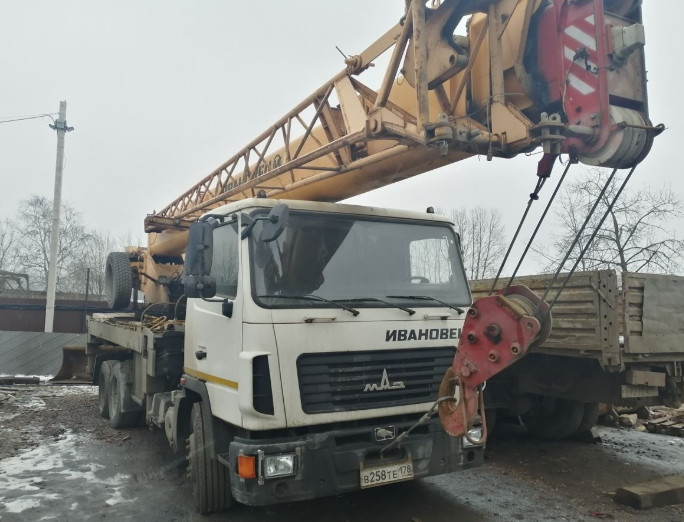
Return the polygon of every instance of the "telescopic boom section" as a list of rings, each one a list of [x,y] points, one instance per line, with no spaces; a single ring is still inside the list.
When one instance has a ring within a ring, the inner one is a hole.
[[[185,228],[205,212],[226,203],[263,193],[268,197],[325,201],[338,201],[479,154],[507,158],[542,146],[545,155],[537,174],[548,177],[554,159],[563,152],[586,164],[623,168],[632,167],[645,157],[660,127],[652,127],[648,118],[640,2],[636,0],[588,0],[572,2],[565,0],[444,0],[437,5],[413,0],[397,24],[360,54],[346,59],[346,68],[319,88],[248,145],[158,213],[146,217],[146,232]],[[365,72],[383,53],[391,51],[381,85],[376,90],[361,82]],[[467,20],[466,35],[453,34],[462,20]]]

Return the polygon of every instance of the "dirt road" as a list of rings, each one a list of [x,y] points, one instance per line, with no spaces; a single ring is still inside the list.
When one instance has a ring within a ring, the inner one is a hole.
[[[684,439],[623,429],[601,428],[602,445],[566,441],[553,443],[532,440],[514,433],[503,433],[491,442],[485,466],[473,471],[393,485],[339,497],[261,508],[238,506],[227,514],[202,518],[193,511],[191,490],[179,463],[175,463],[162,433],[142,428],[116,432],[96,414],[97,389],[90,387],[17,386],[0,388],[0,521],[71,521],[92,520],[197,521],[229,520],[233,522],[277,521],[388,522],[505,521],[578,521],[601,520],[671,522],[684,521],[684,504],[641,512],[614,503],[609,495],[617,488],[658,477],[684,473]]]

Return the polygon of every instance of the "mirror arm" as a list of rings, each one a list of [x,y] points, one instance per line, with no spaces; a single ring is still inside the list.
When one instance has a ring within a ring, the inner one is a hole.
[[[203,216],[202,216],[197,220],[201,222],[206,221],[210,219],[213,219],[222,223],[225,219],[227,215],[217,214],[208,214]]]
[[[245,239],[247,237],[251,234],[252,230],[258,221],[262,221],[269,220],[269,216],[261,216],[253,218],[247,214],[242,214],[242,225],[247,227],[242,231],[241,235],[241,239]]]
[[[244,239],[249,236],[257,221],[247,214],[242,213],[242,226],[246,227],[241,233],[241,239]]]
[[[202,288],[198,288],[200,297],[203,301],[212,303],[223,302],[227,299],[219,299],[205,298],[203,295],[204,286],[202,283]],[[196,286],[200,286],[199,284]]]

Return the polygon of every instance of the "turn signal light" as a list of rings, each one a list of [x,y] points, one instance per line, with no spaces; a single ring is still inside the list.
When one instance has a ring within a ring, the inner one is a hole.
[[[238,455],[238,474],[241,478],[245,478],[252,479],[256,478],[256,456],[250,456]]]

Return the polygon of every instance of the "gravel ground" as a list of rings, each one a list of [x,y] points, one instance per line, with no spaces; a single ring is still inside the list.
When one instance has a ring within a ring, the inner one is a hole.
[[[97,389],[93,387],[60,387],[43,385],[0,387],[0,521],[5,522],[23,521],[142,520],[149,522],[223,520],[234,522],[278,521],[385,522],[509,521],[582,521],[603,520],[663,522],[684,522],[684,504],[641,512],[612,502],[612,494],[617,488],[668,475],[684,474],[684,439],[640,432],[633,429],[600,428],[602,444],[591,444],[572,441],[548,442],[533,440],[512,427],[500,428],[488,447],[485,465],[476,470],[398,484],[331,498],[259,508],[238,505],[226,514],[203,517],[194,512],[192,494],[180,461],[176,463],[162,432],[145,428],[115,431],[97,414]]]
[[[88,435],[97,440],[122,445],[130,436],[130,430],[115,430],[97,414],[97,388],[92,386],[83,386],[17,385],[0,387],[0,459],[15,455],[28,448],[32,448],[51,440],[58,440],[64,437],[67,430],[78,435]]]

